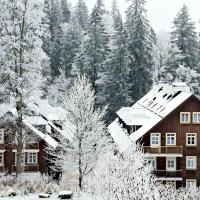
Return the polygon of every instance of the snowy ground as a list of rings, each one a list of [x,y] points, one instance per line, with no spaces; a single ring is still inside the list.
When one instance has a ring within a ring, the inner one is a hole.
[[[41,198],[39,198],[37,194],[33,194],[33,196],[31,193],[30,195],[24,196],[9,197],[0,197],[0,200],[41,200]],[[49,200],[58,200],[59,199],[57,194],[52,194],[50,198],[46,198]]]

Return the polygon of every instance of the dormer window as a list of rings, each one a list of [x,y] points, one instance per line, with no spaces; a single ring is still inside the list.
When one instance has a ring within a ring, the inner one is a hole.
[[[0,129],[0,144],[4,143],[4,129]]]
[[[186,124],[190,123],[190,112],[181,112],[180,115],[180,123],[182,124]]]

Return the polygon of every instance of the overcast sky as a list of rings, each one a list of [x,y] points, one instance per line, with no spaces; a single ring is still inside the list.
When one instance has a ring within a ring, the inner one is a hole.
[[[156,32],[170,31],[172,25],[171,22],[177,13],[183,5],[185,3],[189,8],[191,18],[196,22],[196,25],[199,32],[200,30],[200,26],[199,22],[200,16],[200,0],[147,0],[147,3],[146,8],[148,11],[148,18],[153,28],[154,28]],[[121,9],[122,14],[126,10],[127,4],[126,0],[118,0],[118,4],[120,9]],[[96,1],[97,0],[85,0],[90,10],[91,10],[94,5]],[[111,5],[112,0],[104,0],[105,4],[108,9]],[[68,0],[73,4],[77,2],[77,0],[76,0]]]

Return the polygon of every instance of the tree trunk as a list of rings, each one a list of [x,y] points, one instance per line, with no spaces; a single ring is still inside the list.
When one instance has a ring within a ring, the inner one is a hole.
[[[79,165],[78,163],[79,173],[79,181],[78,179],[79,183],[79,189],[82,190],[82,181],[83,177],[82,170],[82,140],[80,137],[79,144],[79,163],[78,161]]]
[[[17,134],[16,132],[17,136],[16,140],[17,142],[17,148],[16,165],[16,176],[19,176],[22,172],[22,158],[23,142],[23,124],[22,119],[23,121],[22,116],[22,97],[20,93],[18,91],[17,93],[17,97],[18,95],[17,99],[16,106],[18,116],[17,119]]]

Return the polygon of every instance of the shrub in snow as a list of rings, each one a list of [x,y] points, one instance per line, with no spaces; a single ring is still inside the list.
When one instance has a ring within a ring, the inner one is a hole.
[[[17,194],[24,195],[30,193],[53,193],[61,191],[59,190],[63,190],[67,189],[66,186],[66,184],[62,183],[61,185],[57,185],[56,183],[50,181],[49,178],[49,177],[44,176],[43,178],[40,174],[24,175],[22,173],[22,175],[18,177],[10,176],[1,177],[0,180],[0,195],[5,196],[7,196],[7,192],[9,188],[12,188]]]
[[[155,179],[152,173],[152,167],[149,163],[148,154],[143,154],[141,148],[137,146],[133,146],[133,148],[126,152],[117,154],[116,155],[112,152],[102,155],[94,170],[92,176],[88,180],[87,184],[89,192],[93,194],[100,197],[105,200],[115,200],[119,199],[121,200],[125,199],[127,200],[132,199],[130,200],[137,199],[153,199],[153,198],[157,192],[155,185]]]

